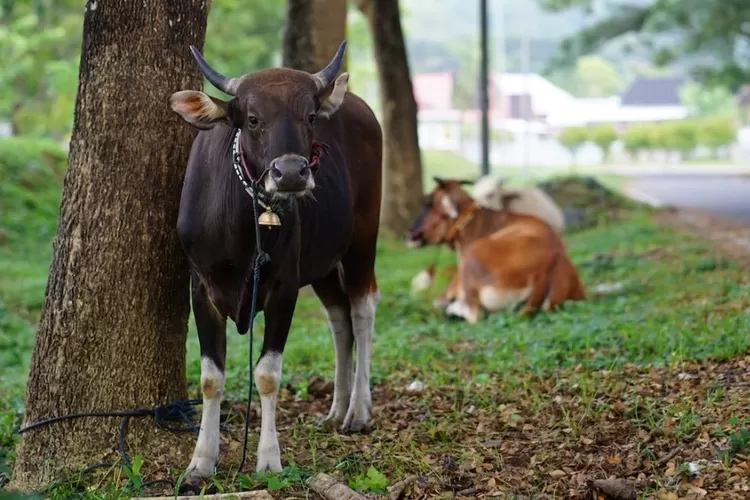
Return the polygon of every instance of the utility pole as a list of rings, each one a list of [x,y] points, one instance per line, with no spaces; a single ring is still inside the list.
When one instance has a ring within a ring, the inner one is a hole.
[[[487,0],[480,0],[480,10],[479,14],[480,18],[481,57],[480,68],[480,95],[481,117],[482,121],[481,126],[481,171],[482,175],[489,175],[489,66],[488,33],[488,11]]]
[[[534,28],[534,5],[527,4],[526,9],[529,28],[522,33],[520,48],[520,58],[522,77],[522,82],[524,98],[520,104],[522,116],[524,121],[523,144],[523,166],[522,171],[524,181],[528,181],[530,174],[530,132],[531,120],[533,112],[532,101],[532,93],[529,87],[529,79],[531,68],[531,55],[530,30]]]
[[[496,14],[499,25],[499,29],[497,33],[499,40],[498,46],[499,50],[499,57],[497,58],[496,71],[500,76],[497,80],[493,82],[493,87],[496,93],[496,108],[498,112],[495,117],[496,121],[496,125],[501,134],[505,134],[504,123],[505,114],[507,111],[504,90],[502,83],[507,70],[506,65],[506,31],[504,13],[504,4],[505,0],[497,0],[496,8],[497,6]]]

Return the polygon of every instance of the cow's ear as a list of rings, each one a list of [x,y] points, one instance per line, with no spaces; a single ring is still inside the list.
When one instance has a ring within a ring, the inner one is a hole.
[[[202,92],[196,91],[180,91],[173,94],[170,99],[170,105],[172,110],[188,123],[196,128],[204,130],[213,128],[218,122],[228,121],[228,103],[224,101],[214,98]]]
[[[509,210],[512,202],[516,200],[521,198],[520,193],[511,193],[507,194],[503,194],[501,197],[501,206],[503,210]]]
[[[347,83],[349,78],[349,74],[345,72],[340,75],[335,81],[333,86],[327,86],[322,92],[320,99],[321,104],[318,114],[322,117],[327,118],[334,114],[339,108],[343,102],[346,93],[348,88]]]

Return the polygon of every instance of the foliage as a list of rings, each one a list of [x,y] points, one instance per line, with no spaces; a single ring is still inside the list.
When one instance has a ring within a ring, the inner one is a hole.
[[[4,70],[0,77],[0,119],[10,120],[14,135],[29,135],[67,140],[71,129],[78,79],[83,13],[82,2],[71,0],[52,2],[4,2],[0,10],[0,50],[4,55]],[[211,7],[204,50],[207,60],[221,72],[227,74],[242,74],[277,64],[286,1],[282,0],[214,0]],[[218,97],[222,93],[206,84],[207,92]]]
[[[371,465],[365,474],[359,474],[350,481],[350,487],[357,491],[363,491],[379,495],[385,495],[387,491],[388,481],[384,474]]]
[[[652,135],[648,126],[640,125],[632,125],[626,129],[622,136],[623,143],[625,150],[632,154],[637,153],[650,147]]]
[[[608,124],[603,124],[595,127],[591,130],[590,135],[591,140],[602,150],[605,158],[607,157],[611,146],[618,138],[617,132],[613,126]]]
[[[589,138],[589,130],[585,127],[567,127],[561,131],[558,139],[562,145],[569,149],[574,156],[579,147],[583,145]]]
[[[674,122],[667,122],[661,125],[662,132],[661,136],[663,145],[666,149],[680,151],[684,155],[693,150],[697,147],[697,128],[695,122],[687,120],[682,120]]]
[[[732,117],[737,114],[737,106],[735,97],[726,87],[702,85],[696,82],[688,82],[680,91],[681,102],[689,109],[691,116],[699,118],[718,116]]]
[[[279,64],[280,58],[280,42],[285,16],[285,0],[213,0],[209,14],[204,51],[206,58],[210,64],[224,74],[236,76]],[[204,85],[207,92],[220,97],[221,92],[208,85]]]
[[[733,88],[750,80],[750,65],[743,61],[741,53],[750,41],[750,33],[746,24],[750,14],[750,3],[744,0],[688,0],[610,4],[596,22],[563,41],[560,53],[553,65],[571,64],[577,57],[599,49],[609,42],[623,40],[624,35],[636,34],[641,46],[649,50],[656,64],[666,65],[680,59],[690,65],[697,78],[710,82],[719,83]],[[541,4],[548,9],[557,12],[581,7],[593,10],[595,0],[542,0]]]
[[[576,62],[575,69],[575,73],[579,89],[578,96],[592,98],[605,97],[617,94],[622,89],[622,82],[619,74],[612,64],[602,57],[594,55],[580,57]]]
[[[36,249],[40,243],[48,244],[56,229],[61,182],[64,175],[66,164],[66,154],[54,141],[17,138],[0,139],[0,177],[3,181],[0,185],[0,250],[4,244],[14,246],[28,246],[27,250]]]
[[[722,118],[711,118],[702,121],[698,130],[698,143],[710,149],[717,149],[728,145],[736,139],[737,130],[733,120]]]
[[[368,20],[364,14],[352,6],[347,10],[347,51],[349,55],[347,61],[347,70],[350,75],[348,87],[354,92],[366,99],[371,108],[379,113],[380,105],[377,101],[377,84],[378,78]]]
[[[454,107],[458,109],[475,109],[479,107],[479,90],[480,54],[476,49],[479,45],[477,36],[475,34],[471,39],[469,43],[461,43],[457,40],[450,44],[449,48],[459,61],[457,70],[454,72],[453,101]]]
[[[78,2],[65,0],[58,2],[4,2],[0,9],[0,51],[3,55],[3,71],[0,76],[0,119],[9,120],[14,134],[25,134],[63,139],[70,132],[76,88],[81,38],[82,9]]]

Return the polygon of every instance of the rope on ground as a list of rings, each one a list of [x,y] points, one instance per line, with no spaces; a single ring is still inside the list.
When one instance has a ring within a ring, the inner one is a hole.
[[[45,419],[34,423],[20,429],[18,434],[22,434],[31,430],[58,422],[80,418],[95,417],[122,417],[119,433],[119,450],[122,461],[128,468],[132,468],[132,463],[127,452],[126,437],[130,417],[154,416],[156,425],[172,432],[199,432],[199,428],[193,424],[191,417],[194,411],[194,407],[202,403],[202,399],[191,399],[178,401],[152,408],[142,408],[129,411],[106,411],[77,413]],[[102,462],[90,466],[84,469],[80,474],[87,474],[95,470],[114,467],[114,463]],[[146,488],[160,484],[168,484],[174,487],[174,483],[166,478],[144,482],[141,487]],[[180,427],[169,424],[181,420],[188,424]]]

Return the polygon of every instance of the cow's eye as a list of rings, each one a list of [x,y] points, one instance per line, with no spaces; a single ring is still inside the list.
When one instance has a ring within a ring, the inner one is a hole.
[[[254,129],[258,127],[259,123],[259,121],[257,117],[250,115],[252,116],[248,116],[247,121],[249,128]]]
[[[315,113],[311,113],[313,114],[308,115],[308,121],[310,125],[314,125],[316,120],[317,116]]]

